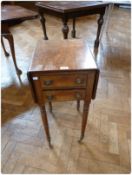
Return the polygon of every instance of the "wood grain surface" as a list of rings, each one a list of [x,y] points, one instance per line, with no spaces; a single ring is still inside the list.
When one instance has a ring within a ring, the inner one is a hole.
[[[92,51],[96,62],[100,70],[99,86],[98,86],[96,100],[91,103],[85,138],[82,145],[77,143],[77,139],[80,133],[80,124],[82,113],[82,101],[81,104],[81,111],[79,114],[76,109],[76,102],[57,102],[53,103],[53,116],[49,111],[48,105],[46,108],[49,118],[49,123],[51,126],[51,133],[53,140],[55,148],[51,151],[48,147],[42,125],[39,108],[33,103],[27,78],[27,72],[32,60],[32,55],[38,40],[42,38],[42,31],[39,19],[31,21],[26,21],[20,25],[16,26],[10,29],[14,36],[17,59],[18,63],[23,71],[21,78],[23,85],[20,85],[11,58],[5,58],[3,51],[1,53],[1,74],[2,72],[1,81],[2,105],[2,127],[1,131],[2,141],[2,173],[15,174],[34,174],[57,173],[111,173],[130,173],[131,169],[131,147],[130,96],[130,70],[131,60],[130,27],[131,15],[129,10],[115,8],[111,16],[108,30],[109,34],[104,34],[97,55]],[[77,34],[78,38],[86,40],[91,49],[93,49],[93,43],[96,33],[96,16],[90,16],[78,19],[77,28]],[[61,36],[61,23],[57,18],[46,15],[47,21],[48,35],[50,40],[63,40]],[[69,20],[69,26],[71,30],[72,24]],[[5,43],[8,51],[8,43]]]

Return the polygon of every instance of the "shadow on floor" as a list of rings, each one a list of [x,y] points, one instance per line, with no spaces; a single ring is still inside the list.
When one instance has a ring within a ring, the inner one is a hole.
[[[7,122],[27,111],[34,107],[35,105],[33,101],[32,96],[30,91],[30,87],[27,85],[23,85],[19,86],[15,85],[11,85],[7,87],[2,89],[1,92],[1,105],[2,121],[2,125]]]

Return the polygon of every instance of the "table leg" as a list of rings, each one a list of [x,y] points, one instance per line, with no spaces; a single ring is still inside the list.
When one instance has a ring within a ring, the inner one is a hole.
[[[81,135],[79,142],[81,142],[84,137],[85,130],[87,122],[88,113],[89,109],[89,102],[84,102],[83,115],[82,122]]]
[[[49,102],[49,109],[51,113],[52,111],[52,102]]]
[[[8,40],[10,47],[13,60],[16,70],[18,75],[22,74],[22,72],[17,66],[15,53],[14,42],[13,37],[11,33],[7,34],[3,36]]]
[[[71,33],[72,38],[76,38],[76,35],[75,24],[76,21],[75,20],[77,19],[73,18],[73,29]]]
[[[95,42],[94,47],[98,47],[99,45],[99,40],[102,24],[103,26],[103,18],[104,14],[100,14],[100,16],[98,20],[98,25],[97,34]]]
[[[6,51],[4,43],[2,36],[1,37],[1,42],[4,52],[5,56],[8,57],[9,55],[10,54]]]
[[[79,112],[80,106],[80,100],[77,100],[77,109]]]
[[[108,13],[106,26],[105,27],[106,33],[108,33],[108,28],[110,23],[110,19],[112,18],[110,18],[113,10],[114,8],[114,3],[111,3],[109,6]]]
[[[43,13],[40,11],[39,10],[40,20],[42,27],[44,36],[44,40],[48,40],[48,37],[46,31],[46,24],[45,26],[46,20]]]
[[[40,106],[41,114],[43,124],[45,131],[46,135],[49,145],[50,148],[52,148],[51,142],[49,129],[47,117],[45,106],[43,105],[44,106]]]
[[[67,26],[68,19],[63,19],[63,26],[62,30],[64,39],[68,39],[68,35],[69,29],[68,24]]]

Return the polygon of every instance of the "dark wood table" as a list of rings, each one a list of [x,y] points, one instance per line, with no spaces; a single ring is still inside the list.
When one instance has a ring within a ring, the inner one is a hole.
[[[37,17],[38,16],[37,13],[32,11],[19,6],[11,5],[3,5],[1,8],[1,39],[2,45],[5,55],[5,56],[9,56],[9,54],[6,50],[4,45],[3,38],[7,39],[9,43],[13,60],[18,76],[19,75],[23,72],[18,68],[16,61],[15,50],[14,45],[14,41],[12,33],[10,31],[10,26],[11,26],[18,23],[23,22],[21,21],[32,19]]]
[[[49,145],[51,148],[51,143],[49,129],[47,116],[45,108],[45,103],[48,102],[50,107],[50,111],[52,111],[52,102],[57,101],[66,101],[77,100],[77,108],[79,111],[80,100],[84,100],[84,104],[81,131],[81,136],[79,142],[83,139],[86,126],[89,107],[91,100],[95,98],[96,91],[98,82],[99,71],[96,65],[90,50],[86,42],[79,39],[77,40],[50,41],[42,40],[38,42],[36,50],[35,50],[31,66],[28,72],[28,78],[31,85],[32,93],[33,93],[34,101],[40,106],[42,118],[43,123]]]
[[[103,17],[105,13],[106,8],[109,3],[98,2],[94,1],[61,1],[57,2],[53,1],[49,1],[47,2],[37,2],[36,5],[38,8],[39,13],[44,35],[44,39],[47,40],[48,38],[46,31],[45,20],[44,14],[46,13],[52,15],[59,17],[62,19],[63,25],[62,31],[63,33],[64,39],[67,39],[68,37],[68,30],[69,32],[68,21],[69,19],[73,19],[73,23],[72,36],[74,38],[76,37],[75,22],[77,17],[85,16],[86,15],[99,14],[100,16],[98,20],[98,25],[97,34],[94,46],[97,47],[99,46],[99,38],[101,29],[103,22]]]

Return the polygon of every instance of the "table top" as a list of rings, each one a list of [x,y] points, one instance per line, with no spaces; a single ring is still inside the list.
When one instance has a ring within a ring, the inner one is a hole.
[[[14,21],[20,19],[24,20],[29,19],[31,19],[38,16],[38,15],[37,13],[32,11],[19,6],[11,5],[5,5],[1,7],[1,21],[3,22]]]
[[[45,72],[54,71],[63,71],[70,70],[68,71],[83,70],[90,70],[97,69],[97,67],[93,57],[91,51],[86,43],[87,42],[79,39],[73,40],[75,39],[72,40],[65,40],[55,41],[47,40],[49,41],[40,40],[37,45],[36,49],[35,49],[33,58],[32,63],[30,67],[29,71],[47,71]]]
[[[37,2],[36,5],[43,8],[58,12],[66,13],[70,12],[85,10],[93,9],[97,8],[101,8],[106,6],[110,3],[105,2],[93,1],[57,1],[59,2],[55,1],[46,1],[48,2],[44,1],[46,2]]]

